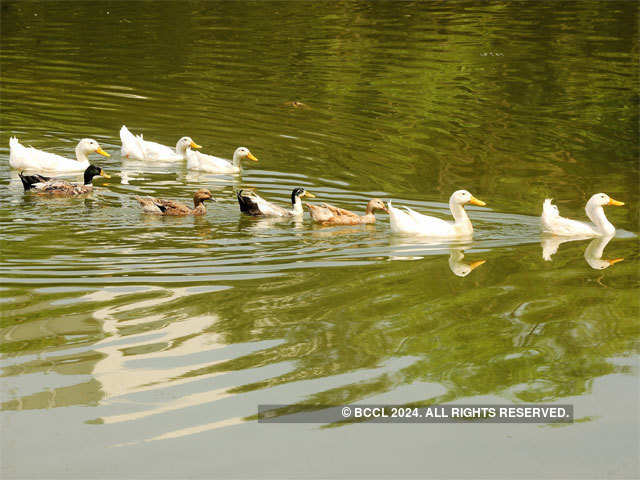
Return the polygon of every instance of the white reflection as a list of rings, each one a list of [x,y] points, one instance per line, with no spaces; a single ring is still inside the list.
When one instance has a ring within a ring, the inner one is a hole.
[[[448,261],[450,270],[457,276],[462,277],[466,277],[472,271],[486,262],[486,260],[479,260],[469,263],[461,262],[464,258],[463,248],[458,248],[456,249],[451,249],[450,252],[449,261]]]
[[[584,258],[590,267],[597,270],[602,270],[610,266],[623,260],[623,258],[609,259],[602,259],[603,253],[607,245],[615,235],[592,238],[584,236],[561,237],[557,236],[545,236],[541,238],[542,254],[543,259],[547,261],[551,261],[553,255],[557,252],[560,245],[566,242],[578,241],[593,238],[586,248],[584,252]]]

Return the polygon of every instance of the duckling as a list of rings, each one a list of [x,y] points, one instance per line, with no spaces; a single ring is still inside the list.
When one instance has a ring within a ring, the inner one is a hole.
[[[92,181],[95,176],[100,176],[111,179],[110,175],[106,174],[102,168],[91,164],[84,172],[84,184],[74,183],[61,179],[42,176],[38,174],[34,175],[24,175],[20,171],[19,176],[21,180],[25,191],[34,190],[39,194],[43,194],[61,196],[76,196],[90,193],[93,188]]]
[[[182,203],[150,197],[135,197],[142,207],[144,212],[162,215],[171,216],[198,215],[203,215],[207,212],[203,201],[212,200],[216,201],[209,190],[205,189],[200,189],[195,192],[193,199],[194,203],[193,209]]]
[[[324,203],[319,206],[306,203],[312,218],[316,222],[325,225],[346,225],[369,224],[375,223],[375,216],[374,212],[377,210],[382,210],[388,213],[388,209],[380,199],[374,198],[368,202],[365,215],[361,216],[353,212]]]
[[[241,212],[248,215],[257,216],[288,217],[293,217],[302,216],[304,212],[300,198],[305,197],[315,198],[315,196],[301,187],[297,187],[292,190],[291,197],[292,209],[287,209],[265,200],[254,192],[245,190],[240,190],[236,192]]]

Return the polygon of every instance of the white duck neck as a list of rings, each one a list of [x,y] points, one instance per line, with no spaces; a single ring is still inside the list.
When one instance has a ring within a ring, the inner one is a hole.
[[[292,203],[292,211],[294,215],[303,215],[304,211],[303,209],[302,202],[299,196],[295,196],[295,198],[293,202]]]
[[[613,235],[615,232],[615,228],[607,219],[602,206],[589,201],[585,208],[586,214],[595,226],[598,233],[602,235]]]
[[[235,167],[239,169],[241,167],[241,163],[240,162],[241,158],[240,153],[236,150],[233,155],[232,164]]]
[[[465,233],[470,233],[473,231],[473,227],[469,218],[462,204],[454,201],[454,199],[450,199],[449,203],[450,209],[454,218],[456,227],[460,230]]]
[[[80,163],[84,163],[88,164],[89,160],[87,154],[83,149],[81,144],[78,144],[75,150],[76,158]]]
[[[179,141],[176,145],[175,152],[176,150],[177,155],[181,156],[185,159],[187,159],[191,151],[191,147],[188,145],[182,149],[179,148],[180,144],[180,142]]]

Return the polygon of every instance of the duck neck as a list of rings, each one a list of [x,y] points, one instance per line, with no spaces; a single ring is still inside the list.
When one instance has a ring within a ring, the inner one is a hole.
[[[204,214],[206,213],[206,208],[203,200],[198,198],[194,198],[194,208],[192,212],[197,215]]]
[[[450,200],[449,204],[455,223],[456,227],[466,232],[472,233],[473,228],[469,218],[462,204]]]
[[[76,156],[77,161],[81,163],[89,163],[89,160],[87,154],[81,146],[82,145],[78,145],[75,150]]]
[[[294,215],[302,215],[304,211],[300,197],[294,194],[293,196],[292,194],[292,211]]]
[[[241,156],[238,152],[234,152],[232,161],[232,165],[237,168],[240,169],[241,167],[241,162],[240,164]]]
[[[588,217],[594,224],[598,233],[602,235],[611,235],[615,233],[615,228],[608,220],[601,205],[595,205],[587,203],[585,210]]]
[[[180,144],[179,142],[176,146],[176,154],[184,159],[187,159],[189,155],[192,151],[189,145],[185,148],[179,148]]]

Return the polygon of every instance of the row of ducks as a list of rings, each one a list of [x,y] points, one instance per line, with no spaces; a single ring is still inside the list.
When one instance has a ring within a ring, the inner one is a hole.
[[[231,161],[196,151],[202,146],[197,144],[189,137],[183,137],[178,140],[175,149],[156,142],[144,140],[142,134],[135,136],[123,125],[120,131],[120,136],[122,144],[121,155],[126,158],[143,161],[160,162],[186,161],[189,169],[221,174],[238,173],[241,169],[241,160],[249,160],[257,162],[259,160],[245,147],[239,147],[235,150]],[[13,169],[67,173],[79,173],[85,171],[90,165],[88,157],[93,152],[108,157],[111,156],[102,149],[96,140],[89,138],[82,139],[75,148],[76,159],[70,159],[34,148],[23,146],[16,137],[10,137],[10,164]]]
[[[427,236],[441,238],[463,238],[472,236],[473,226],[464,208],[467,204],[486,206],[485,202],[479,200],[466,190],[458,190],[450,196],[449,205],[454,221],[452,222],[419,213],[408,207],[399,209],[376,198],[370,200],[363,215],[324,203],[317,205],[306,203],[313,221],[326,225],[353,225],[374,223],[376,210],[389,213],[391,230],[396,233]],[[76,161],[20,144],[17,138],[11,137],[10,142],[10,165],[15,169],[71,172],[74,163],[84,165],[84,183],[80,184],[41,175],[19,175],[25,190],[33,190],[38,193],[61,196],[75,196],[89,193],[92,189],[92,181],[97,176],[110,177],[100,167],[89,164],[88,155],[93,152],[110,157],[94,139],[82,139],[76,148]],[[189,136],[179,139],[175,150],[157,143],[144,140],[142,135],[134,136],[124,125],[120,132],[122,143],[122,156],[144,160],[176,160],[185,159],[195,165],[219,168],[218,173],[224,170],[231,172],[239,172],[241,159],[258,160],[249,150],[242,146],[235,150],[232,162],[191,150],[200,147]],[[562,236],[607,236],[615,234],[615,228],[606,218],[603,207],[609,205],[620,206],[625,204],[612,198],[602,192],[590,197],[585,209],[591,224],[562,217],[550,198],[543,202],[542,224],[544,232]],[[299,186],[291,192],[291,208],[286,208],[265,200],[253,191],[245,189],[235,192],[242,213],[254,216],[283,217],[301,217],[304,213],[301,197],[316,197]],[[214,198],[207,188],[195,191],[193,208],[179,202],[151,197],[136,197],[145,212],[168,216],[203,215],[207,212],[203,202]]]

